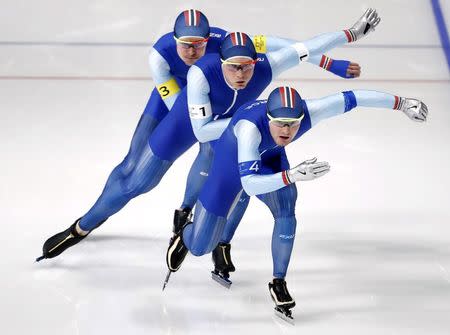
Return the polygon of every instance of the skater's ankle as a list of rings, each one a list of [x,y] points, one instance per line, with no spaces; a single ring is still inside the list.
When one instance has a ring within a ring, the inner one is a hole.
[[[189,213],[193,210],[188,206],[179,206],[181,207],[177,210],[187,213]]]
[[[91,231],[86,231],[80,228],[79,223],[80,225],[80,221],[78,221],[75,226],[75,229],[77,233],[81,236],[86,236]]]

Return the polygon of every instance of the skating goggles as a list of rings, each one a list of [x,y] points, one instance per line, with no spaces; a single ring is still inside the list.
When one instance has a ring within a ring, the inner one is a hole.
[[[254,69],[255,65],[257,61],[255,60],[251,60],[247,62],[235,62],[223,60],[221,60],[223,65],[228,70],[232,72],[236,72],[240,70],[243,72],[246,72],[251,70]]]
[[[271,123],[277,127],[282,128],[286,126],[291,127],[299,126],[301,122],[304,117],[304,113],[300,118],[275,118],[267,114],[267,115],[269,119],[269,123]]]
[[[178,38],[174,36],[174,38],[179,46],[183,49],[188,49],[192,47],[192,48],[196,50],[205,47],[210,37],[202,39],[193,41],[189,41],[178,39]]]

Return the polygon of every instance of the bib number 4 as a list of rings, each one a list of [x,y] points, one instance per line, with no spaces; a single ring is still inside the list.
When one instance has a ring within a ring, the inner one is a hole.
[[[249,170],[252,171],[258,172],[259,168],[260,169],[258,165],[258,161],[256,161],[250,166]]]

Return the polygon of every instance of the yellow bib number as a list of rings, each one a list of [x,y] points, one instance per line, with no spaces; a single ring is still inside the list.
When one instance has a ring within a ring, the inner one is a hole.
[[[157,86],[158,91],[163,100],[179,92],[180,90],[179,86],[174,78],[171,78],[171,79],[162,84]]]
[[[265,35],[255,35],[253,39],[253,42],[257,53],[266,53],[267,50],[266,37]]]

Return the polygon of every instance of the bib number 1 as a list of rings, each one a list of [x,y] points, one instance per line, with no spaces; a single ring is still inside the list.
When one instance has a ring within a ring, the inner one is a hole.
[[[190,117],[193,119],[203,119],[208,118],[212,115],[212,111],[211,106],[208,102],[208,104],[200,105],[189,105],[189,109]]]

